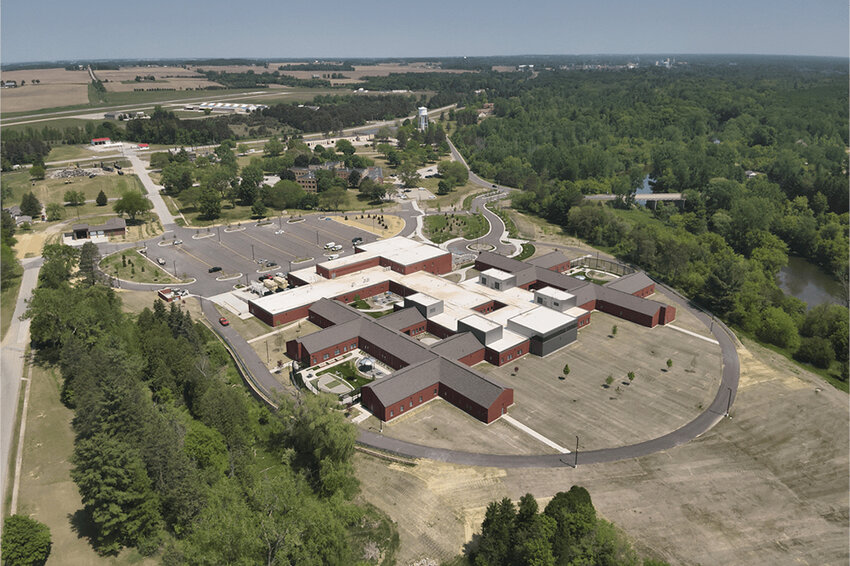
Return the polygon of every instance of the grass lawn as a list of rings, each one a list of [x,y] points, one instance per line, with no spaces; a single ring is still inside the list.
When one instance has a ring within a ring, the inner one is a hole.
[[[357,390],[364,385],[372,382],[372,379],[364,376],[358,372],[354,365],[354,361],[348,361],[343,363],[321,371],[316,374],[317,376],[329,373],[343,379],[349,384]]]
[[[11,204],[19,204],[24,194],[31,191],[42,204],[53,203],[64,203],[64,192],[71,190],[81,192],[85,195],[86,200],[94,200],[102,189],[108,198],[115,198],[120,197],[122,193],[131,190],[145,192],[140,180],[134,175],[122,175],[112,174],[98,175],[94,178],[84,177],[77,177],[69,179],[47,179],[31,182],[28,171],[21,170],[2,174],[0,180],[5,190],[12,189],[7,202]]]
[[[356,300],[351,303],[349,303],[349,305],[357,309],[364,310],[369,309],[371,308],[369,304],[365,301],[363,299],[357,298]]]
[[[53,146],[45,161],[48,162],[61,161],[75,159],[90,159],[98,157],[92,151],[81,145],[58,145]]]
[[[533,256],[536,250],[534,245],[527,243],[522,244],[522,249],[521,253],[514,258],[521,261],[529,258]]]
[[[22,279],[20,274],[13,278],[10,285],[5,289],[0,292],[0,341],[4,338],[10,326],[15,307],[16,302]]]
[[[172,276],[161,266],[156,265],[134,249],[113,254],[101,260],[100,267],[106,274],[120,279],[142,283],[161,283],[165,284],[180,283],[180,281]]]
[[[90,546],[85,535],[88,527],[81,512],[82,505],[78,489],[70,477],[71,461],[74,443],[74,433],[71,426],[73,412],[59,402],[61,379],[58,368],[33,366],[31,376],[32,380],[23,450],[23,459],[19,496],[18,513],[31,516],[47,525],[51,532],[52,546],[50,563],[72,564],[86,566],[142,564],[146,566],[156,564],[158,560],[142,557],[136,550],[124,550],[116,557],[101,557]]]
[[[486,234],[489,226],[486,220],[481,214],[471,215],[443,213],[425,217],[424,226],[426,236],[438,244],[457,237],[463,237],[467,239],[474,239]]]

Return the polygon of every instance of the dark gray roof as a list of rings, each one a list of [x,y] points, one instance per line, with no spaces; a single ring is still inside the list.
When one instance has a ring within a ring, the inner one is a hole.
[[[638,271],[621,277],[604,285],[605,287],[632,294],[655,283],[643,272]]]
[[[415,364],[435,356],[420,343],[412,338],[381,326],[373,319],[367,319],[364,314],[364,318],[361,322],[360,337],[392,354],[409,365]]]
[[[404,328],[407,328],[416,324],[425,323],[426,320],[417,308],[406,308],[382,317],[376,320],[377,323],[386,328],[393,330],[399,331]]]
[[[309,335],[296,339],[309,353],[320,351],[325,348],[350,340],[356,339],[360,334],[362,320],[354,320],[334,325]]]
[[[488,407],[507,389],[503,385],[458,362],[439,357],[403,368],[390,376],[379,380],[363,387],[371,389],[381,403],[386,407],[406,398],[428,387],[441,383],[447,387],[482,406]]]
[[[78,231],[82,230],[93,231],[120,228],[126,228],[126,219],[119,217],[111,217],[103,224],[96,225],[84,224],[78,224],[72,225],[72,231]]]
[[[592,283],[550,270],[537,267],[536,270],[536,280],[550,286],[575,294],[575,290],[591,285]]]
[[[527,269],[529,265],[521,261],[516,260],[497,253],[484,251],[478,255],[477,260],[487,264],[497,269],[511,273],[515,273]]]
[[[606,287],[600,286],[595,286],[597,300],[603,301],[620,306],[633,311],[648,315],[654,315],[665,304],[642,298]]]
[[[559,251],[554,251],[547,254],[534,258],[528,260],[527,263],[539,267],[546,269],[550,269],[552,267],[569,261],[569,258]]]
[[[359,312],[354,311],[337,301],[326,298],[322,298],[311,306],[309,310],[329,321],[333,324],[339,324],[360,318]]]
[[[438,342],[430,346],[431,351],[449,359],[456,360],[483,349],[485,347],[469,332],[464,332],[449,337]]]

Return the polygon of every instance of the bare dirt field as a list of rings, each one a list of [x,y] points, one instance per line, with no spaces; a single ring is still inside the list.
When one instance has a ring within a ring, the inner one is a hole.
[[[333,220],[349,226],[353,226],[377,235],[381,238],[388,238],[394,236],[403,230],[406,222],[401,218],[394,215],[384,215],[384,219],[387,226],[386,229],[373,224],[372,219],[366,218],[361,219],[355,217],[358,215],[349,215],[348,219],[338,216],[332,216]]]
[[[742,375],[732,419],[726,419],[702,437],[675,449],[636,459],[619,462],[560,469],[513,469],[475,468],[423,461],[412,467],[396,465],[358,454],[355,460],[364,496],[398,523],[401,542],[398,564],[407,564],[424,557],[442,560],[456,556],[479,528],[487,503],[506,496],[515,499],[530,491],[542,505],[557,492],[576,484],[587,487],[600,514],[624,529],[640,550],[675,564],[730,565],[844,565],[848,563],[848,396],[770,351],[748,342],[740,351]]]
[[[20,85],[23,79],[28,86],[34,79],[39,80],[41,86],[47,85],[66,84],[87,84],[91,81],[87,71],[68,71],[63,68],[57,67],[56,68],[3,71],[3,80],[14,80]]]
[[[88,104],[88,89],[87,82],[80,84],[63,83],[59,84],[47,84],[43,80],[42,84],[30,85],[28,80],[25,86],[16,88],[4,89],[0,95],[0,107],[4,113],[21,112],[41,109],[84,104]],[[4,72],[4,80],[11,80],[6,77]]]
[[[158,66],[154,67],[140,66],[135,66],[131,67],[122,67],[117,70],[105,70],[95,71],[96,76],[102,80],[107,80],[111,82],[116,82],[132,80],[137,76],[152,76],[159,80],[163,80],[173,78],[185,78],[183,77],[204,78],[195,71],[177,66],[171,67],[166,67]]]
[[[556,451],[503,421],[499,420],[487,425],[441,399],[437,398],[424,405],[384,425],[383,430],[384,435],[442,448],[455,449],[459,447],[472,452],[497,454],[501,453],[528,454],[556,453]],[[375,431],[380,430],[380,423],[377,418],[371,416],[359,426]]]

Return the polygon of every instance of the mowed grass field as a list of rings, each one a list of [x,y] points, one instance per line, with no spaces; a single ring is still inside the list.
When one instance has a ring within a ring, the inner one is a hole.
[[[134,565],[153,566],[158,560],[143,557],[134,550],[124,550],[116,557],[101,557],[93,550],[86,537],[88,526],[83,518],[80,494],[70,475],[74,438],[71,422],[74,413],[60,403],[61,378],[58,368],[33,366],[31,376],[32,381],[23,447],[23,460],[19,496],[18,513],[31,516],[47,525],[51,530],[52,548],[48,564],[72,564],[81,566]]]
[[[112,173],[99,174],[93,178],[86,177],[75,177],[68,179],[47,179],[31,182],[28,170],[21,170],[1,174],[0,181],[5,189],[12,189],[8,200],[9,204],[19,204],[24,194],[31,191],[42,204],[54,202],[63,204],[65,191],[72,190],[84,193],[86,200],[94,200],[102,189],[108,198],[120,197],[122,193],[131,190],[144,192],[144,188],[138,178],[134,175],[126,174],[122,176]],[[48,170],[48,178],[54,170]]]

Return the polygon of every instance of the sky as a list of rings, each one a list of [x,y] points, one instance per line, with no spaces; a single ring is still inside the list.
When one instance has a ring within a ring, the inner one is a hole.
[[[320,1],[260,0],[251,1],[197,0],[3,0],[0,6],[0,60],[4,63],[83,59],[244,57],[261,58],[429,57],[538,54],[753,54],[847,56],[850,19],[847,0],[435,0],[426,3],[401,0]]]

